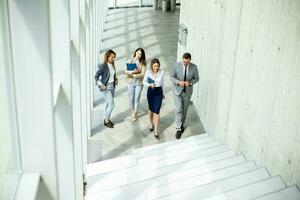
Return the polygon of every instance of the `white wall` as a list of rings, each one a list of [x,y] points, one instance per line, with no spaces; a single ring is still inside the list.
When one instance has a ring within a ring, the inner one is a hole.
[[[7,62],[1,59],[1,76],[6,78],[1,80],[1,91],[0,95],[8,97],[0,102],[1,110],[1,119],[8,119],[9,112],[16,116],[16,124],[10,128],[12,123],[8,120],[4,120],[5,124],[1,128],[1,141],[8,145],[1,146],[0,157],[5,158],[6,162],[0,165],[0,183],[6,180],[7,172],[11,168],[13,160],[7,159],[13,154],[12,148],[15,144],[20,147],[21,161],[20,171],[24,173],[33,172],[41,174],[41,181],[36,199],[82,199],[85,168],[87,161],[87,139],[90,134],[90,111],[92,107],[92,89],[94,85],[92,77],[96,68],[100,42],[99,36],[102,30],[108,4],[107,0],[77,0],[73,1],[65,0],[40,1],[30,0],[25,2],[18,0],[4,1],[6,6],[0,5],[1,11],[9,11],[9,18],[1,18],[1,58],[9,59],[10,49],[12,53],[11,70],[2,68]],[[15,138],[9,136],[17,127],[20,138],[20,145],[14,142]],[[2,36],[3,23],[7,23],[6,37]],[[11,95],[12,89],[15,85],[15,95]],[[12,102],[16,102],[16,109],[13,108]],[[2,138],[2,132],[6,133]]]
[[[91,59],[92,62],[90,63],[92,66],[90,73],[89,82],[90,84],[95,86],[95,83],[94,76],[97,70],[98,64],[100,62],[102,62],[102,58],[103,57],[99,58],[101,46],[100,47],[103,36],[103,32],[105,23],[105,19],[108,12],[108,0],[106,0],[98,6],[98,13],[102,13],[99,15],[98,16],[97,21],[97,25],[94,24],[94,22],[91,23],[92,27],[96,27],[98,34],[96,38],[96,41],[98,42],[94,43],[90,44],[90,45],[94,51],[91,55],[92,56]],[[90,100],[90,105],[92,105],[91,109],[93,109],[94,106],[95,92],[99,91],[94,89],[96,88],[95,87],[91,87],[90,94],[92,94],[92,98]],[[91,37],[95,37],[96,36],[92,34]],[[94,20],[88,19],[92,21]]]
[[[16,87],[16,99],[21,142],[22,167],[25,172],[40,172],[42,175],[43,184],[45,184],[50,198],[56,198],[58,193],[56,185],[57,181],[54,129],[52,106],[52,86],[50,48],[50,42],[49,17],[48,1],[35,1],[33,0],[24,2],[15,0],[17,1],[10,1],[9,7],[13,58],[14,76]]]
[[[193,98],[201,119],[206,130],[228,144],[231,147],[244,153],[248,159],[254,159],[259,165],[266,166],[273,175],[280,175],[288,185],[296,184],[300,185],[300,130],[299,126],[300,122],[300,36],[299,32],[300,16],[300,2],[296,0],[265,1],[221,0],[210,1],[198,0],[182,0],[181,5],[180,23],[186,24],[188,28],[187,46],[179,45],[178,54],[178,59],[181,59],[182,53],[189,50],[192,54],[192,61],[199,66],[200,81],[194,93]]]
[[[9,27],[8,21],[7,2],[1,0],[0,5],[0,125],[0,153],[1,157],[0,168],[0,199],[13,199],[18,186],[18,181],[21,176],[21,163],[20,154],[18,146],[18,129],[16,125],[15,107],[14,92],[14,87],[13,80],[11,75],[12,67],[11,59]]]

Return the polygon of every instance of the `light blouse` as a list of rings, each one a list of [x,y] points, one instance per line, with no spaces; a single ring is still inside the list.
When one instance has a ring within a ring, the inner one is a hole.
[[[141,73],[135,74],[132,73],[132,71],[128,71],[126,68],[125,73],[126,75],[127,73],[126,82],[130,84],[134,83],[133,84],[141,85],[144,83],[142,82],[145,74],[146,68],[146,66],[145,66],[137,60],[133,58],[128,60],[128,63],[136,63],[139,70],[141,70]]]
[[[162,87],[163,89],[164,85],[164,70],[159,70],[156,75],[150,70],[146,70],[145,77],[144,75],[143,83],[144,85],[149,87],[151,85],[148,82],[148,78],[152,78],[150,79],[154,80],[155,87]]]

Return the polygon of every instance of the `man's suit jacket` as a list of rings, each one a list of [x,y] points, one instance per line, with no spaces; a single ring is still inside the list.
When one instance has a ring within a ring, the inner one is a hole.
[[[171,79],[173,83],[173,93],[176,95],[180,95],[183,89],[184,88],[178,85],[179,81],[183,81],[184,79],[184,71],[183,64],[182,62],[178,62],[173,65],[171,73]],[[191,82],[193,84],[190,86],[186,87],[186,94],[191,96],[193,92],[193,85],[199,81],[199,77],[198,72],[197,65],[193,64],[190,61],[187,75],[186,80],[187,81]]]

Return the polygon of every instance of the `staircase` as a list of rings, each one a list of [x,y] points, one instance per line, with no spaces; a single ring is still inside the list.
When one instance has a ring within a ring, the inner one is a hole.
[[[163,200],[176,199],[201,200],[199,199],[212,200],[246,200],[250,199],[261,200],[300,200],[300,191],[295,187],[287,187],[278,176],[272,178],[265,168],[260,168],[256,166],[255,162],[246,160],[243,155],[238,155],[214,138],[208,134],[202,134],[196,136],[136,149],[132,154],[125,156],[99,162],[88,165],[87,169],[88,185],[86,200],[105,200],[110,199],[131,200],[135,199],[142,200],[158,199]]]

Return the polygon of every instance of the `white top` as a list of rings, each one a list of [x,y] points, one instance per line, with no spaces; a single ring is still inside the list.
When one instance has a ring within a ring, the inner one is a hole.
[[[131,63],[136,63],[138,65],[136,66],[140,65],[140,64],[139,60],[136,60],[135,58],[132,58],[131,61]],[[130,61],[130,60],[131,59],[127,60]]]
[[[186,68],[186,75],[188,75],[189,63]],[[182,62],[183,70],[183,75],[185,72],[185,66]]]
[[[109,83],[113,83],[114,81],[115,70],[112,65],[113,64],[107,63],[109,69],[110,75],[108,82]]]
[[[153,80],[154,80],[155,87],[162,87],[163,89],[164,85],[164,72],[165,71],[161,70],[158,71],[156,76],[151,72],[153,71],[147,70],[144,77],[143,82],[143,84],[149,87],[151,85],[148,82],[148,77],[152,79]]]

